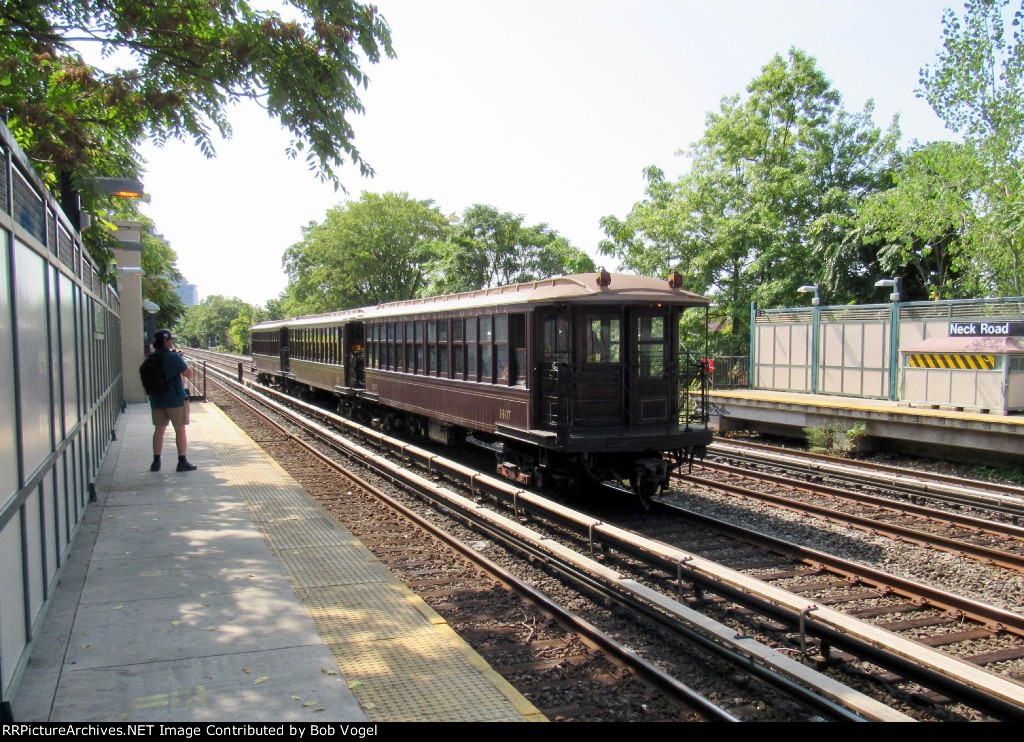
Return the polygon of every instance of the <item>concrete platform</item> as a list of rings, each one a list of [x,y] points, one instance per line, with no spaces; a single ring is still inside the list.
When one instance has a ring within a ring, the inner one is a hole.
[[[151,434],[148,404],[131,405],[118,423],[117,436],[96,483],[98,501],[89,506],[25,673],[11,702],[15,721],[314,721],[479,721],[544,720],[542,716],[447,627],[446,622],[403,585],[213,404],[193,404],[188,458],[200,469],[177,474],[172,432],[167,435],[162,472],[149,473]]]
[[[973,462],[1020,466],[1024,458],[1024,415],[1003,415],[934,406],[911,406],[893,401],[817,394],[744,389],[740,390],[716,390],[709,393],[711,425],[718,433],[747,429],[768,433],[802,437],[803,427],[818,427],[837,421],[846,428],[863,421],[866,428],[865,449],[899,450],[920,455]]]

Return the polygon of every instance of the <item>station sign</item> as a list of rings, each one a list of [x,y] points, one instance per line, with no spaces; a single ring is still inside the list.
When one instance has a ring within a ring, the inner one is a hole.
[[[993,337],[1024,336],[1024,321],[994,320],[979,320],[966,322],[949,322],[949,336],[976,337]]]

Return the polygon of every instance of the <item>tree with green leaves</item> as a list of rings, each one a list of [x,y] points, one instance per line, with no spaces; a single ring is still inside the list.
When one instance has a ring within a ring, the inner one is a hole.
[[[461,220],[450,230],[448,238],[436,245],[436,254],[429,267],[431,279],[423,293],[427,295],[443,294],[527,282],[550,276],[595,271],[591,257],[574,247],[546,224],[527,226],[523,215],[501,212],[491,205],[475,204],[466,209]]]
[[[903,156],[893,172],[893,187],[868,195],[855,219],[857,227],[847,235],[850,242],[878,244],[878,265],[883,274],[903,276],[904,299],[915,300],[970,297],[978,294],[979,287],[977,282],[984,272],[984,266],[974,265],[975,197],[983,182],[983,169],[975,157],[973,148],[962,144],[941,141],[913,148]]]
[[[196,343],[203,347],[231,347],[231,328],[234,321],[246,313],[250,316],[257,316],[256,310],[250,305],[238,298],[215,295],[206,298],[200,303],[188,308],[175,329],[175,335],[185,340],[178,345],[184,346]]]
[[[251,7],[245,0],[16,0],[0,4],[0,106],[16,139],[42,169],[79,175],[136,175],[140,166],[136,146],[144,139],[191,139],[209,156],[213,156],[212,132],[231,135],[226,110],[233,101],[256,100],[293,135],[288,155],[304,156],[313,172],[338,186],[340,166],[349,159],[365,174],[373,172],[358,151],[350,118],[363,110],[357,89],[368,85],[363,63],[379,61],[381,55],[393,56],[389,28],[374,6],[348,0],[289,0],[296,18]],[[91,45],[108,60],[125,65],[107,70],[87,63],[78,50]]]
[[[648,275],[665,275],[674,268],[683,276],[685,289],[713,296],[715,310],[731,333],[715,336],[725,352],[742,352],[748,341],[750,301],[773,306],[795,303],[799,285],[820,282],[832,291],[829,302],[847,290],[850,267],[833,260],[834,274],[823,274],[830,264],[827,255],[843,244],[835,230],[820,227],[826,221],[834,225],[853,214],[862,196],[883,184],[900,135],[895,122],[885,133],[872,124],[870,102],[859,115],[844,111],[840,96],[810,55],[792,48],[786,57],[777,54],[748,86],[745,96],[725,97],[718,111],[708,114],[705,135],[686,152],[693,163],[689,172],[673,183],[657,168],[647,168],[647,198],[635,206],[625,220],[610,215],[601,221],[608,238],[600,244],[601,253],[618,258],[624,268]]]
[[[1024,294],[1024,228],[1021,189],[1024,179],[1024,0],[968,0],[962,17],[948,8],[943,15],[944,44],[935,64],[921,70],[921,93],[951,129],[960,133],[985,171],[975,202],[976,220],[972,234],[975,239],[975,262],[990,273],[989,290],[1004,291],[1019,295]],[[1007,21],[1014,30],[1007,34]]]
[[[228,332],[228,345],[230,352],[241,355],[248,355],[251,351],[251,327],[256,324],[270,319],[269,311],[261,308],[246,304],[241,310],[236,318],[231,322]]]
[[[449,221],[430,200],[414,200],[405,193],[379,194],[364,192],[358,201],[351,201],[331,209],[322,223],[311,223],[303,228],[303,239],[286,250],[282,263],[289,279],[283,299],[283,308],[290,315],[327,312],[416,297],[427,284],[427,267],[435,256],[435,246],[443,237],[449,226]]]
[[[174,327],[185,312],[185,308],[175,289],[184,279],[176,265],[177,255],[164,238],[152,233],[152,221],[144,217],[142,236],[143,249],[141,257],[141,266],[145,272],[142,281],[142,296],[161,307],[156,316],[157,327]]]

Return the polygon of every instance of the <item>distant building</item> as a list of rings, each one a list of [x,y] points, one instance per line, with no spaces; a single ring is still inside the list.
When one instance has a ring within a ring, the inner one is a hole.
[[[174,288],[177,294],[186,308],[193,306],[199,303],[199,295],[198,288],[195,284],[185,283]]]

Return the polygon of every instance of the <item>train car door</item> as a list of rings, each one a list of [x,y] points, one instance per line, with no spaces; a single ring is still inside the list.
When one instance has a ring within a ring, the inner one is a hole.
[[[676,406],[674,387],[675,370],[671,362],[670,349],[674,347],[677,331],[673,327],[674,312],[666,308],[647,308],[633,311],[630,323],[631,352],[629,389],[629,412],[631,425],[643,425],[670,422]]]
[[[586,309],[581,312],[579,326],[581,335],[578,339],[581,357],[577,380],[579,389],[584,390],[586,403],[579,405],[579,413],[574,424],[579,427],[618,427],[624,424],[624,325],[622,308],[603,308]]]
[[[344,352],[345,386],[352,388],[365,388],[364,365],[364,331],[362,322],[350,322],[344,325]]]
[[[290,355],[289,328],[285,327],[281,327],[280,332],[280,346],[279,350],[280,356],[280,366],[282,374],[290,371],[289,359]]]
[[[571,407],[570,393],[574,360],[572,351],[573,325],[571,313],[567,310],[537,312],[537,328],[534,355],[538,360],[538,378],[535,386],[538,402],[536,406],[536,424],[539,428],[567,430],[569,424]]]

